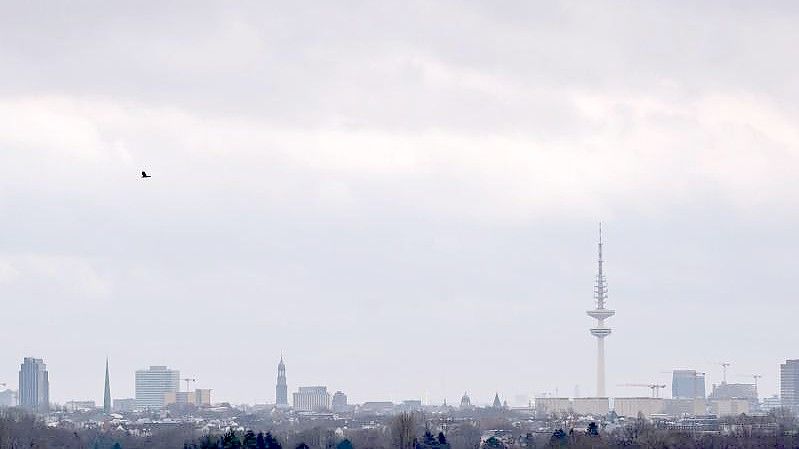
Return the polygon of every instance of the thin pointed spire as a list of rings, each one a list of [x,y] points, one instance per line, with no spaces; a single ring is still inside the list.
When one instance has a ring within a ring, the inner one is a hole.
[[[111,413],[112,409],[111,395],[110,388],[110,384],[109,361],[107,356],[106,359],[105,376],[104,397],[103,408],[105,413],[107,414]]]

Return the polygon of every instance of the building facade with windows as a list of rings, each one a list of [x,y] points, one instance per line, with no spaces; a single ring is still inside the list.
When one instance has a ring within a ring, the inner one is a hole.
[[[796,414],[799,410],[799,359],[790,359],[780,365],[780,396],[781,406],[786,407]]]
[[[673,370],[672,383],[672,399],[706,399],[705,374],[693,370],[677,369],[679,370]]]
[[[164,366],[157,366],[151,366],[146,370],[137,370],[135,374],[135,395],[137,408],[142,410],[153,409],[162,409],[165,405],[165,398],[167,394],[179,392],[180,370],[171,370]]]
[[[332,407],[332,411],[337,412],[345,412],[348,408],[348,400],[346,395],[341,391],[336,391],[332,397],[332,401],[331,405]]]
[[[329,410],[331,397],[327,391],[327,387],[323,386],[309,386],[307,387],[299,387],[298,391],[293,394],[293,405],[295,410],[302,411],[312,411]]]
[[[49,374],[45,363],[40,359],[30,357],[26,357],[21,365],[19,373],[19,405],[27,410],[38,413],[46,413],[49,409]]]

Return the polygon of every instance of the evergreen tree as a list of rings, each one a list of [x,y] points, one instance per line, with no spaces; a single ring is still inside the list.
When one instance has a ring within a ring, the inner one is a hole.
[[[344,439],[338,443],[335,448],[336,449],[354,449],[352,444],[350,440],[348,439]]]
[[[266,449],[282,449],[282,445],[280,444],[279,440],[272,435],[271,432],[267,432],[265,436],[264,437]]]
[[[120,446],[119,442],[115,442],[113,446],[112,445],[112,449],[121,449],[121,444]]]
[[[486,440],[483,445],[483,449],[504,449],[505,447],[504,443],[500,440],[497,438],[493,436],[492,436]]]
[[[310,449],[308,445],[306,443],[302,442],[297,446],[296,445],[296,449]]]
[[[233,430],[230,430],[223,435],[222,442],[222,449],[242,449],[242,445],[240,440]]]
[[[558,428],[553,434],[550,440],[550,445],[558,445],[562,446],[567,444],[567,434],[562,428]]]
[[[255,433],[251,430],[247,430],[244,436],[243,441],[243,447],[247,449],[256,449],[256,437]]]
[[[218,441],[214,440],[212,440],[210,436],[206,435],[201,439],[200,444],[200,449],[218,449],[219,445]]]
[[[589,423],[587,430],[587,434],[591,436],[597,436],[599,435],[599,431],[598,426],[595,421],[594,423],[593,421]]]
[[[256,449],[266,449],[266,443],[265,441],[263,432],[259,432],[256,437]]]
[[[448,445],[446,437],[443,432],[439,432],[438,437],[438,443],[439,445],[444,446]]]
[[[533,434],[529,432],[525,434],[524,447],[526,449],[534,449],[535,447],[535,438]]]

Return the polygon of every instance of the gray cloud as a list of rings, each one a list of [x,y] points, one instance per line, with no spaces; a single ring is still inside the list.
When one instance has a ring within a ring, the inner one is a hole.
[[[606,220],[614,334],[607,343],[611,384],[654,380],[662,370],[684,365],[714,372],[719,361],[730,359],[737,374],[763,373],[762,391],[775,392],[777,364],[792,353],[791,299],[797,202],[797,86],[795,4],[641,4],[400,2],[294,5],[200,2],[135,4],[26,2],[5,4],[0,19],[0,202],[5,239],[0,258],[4,334],[27,336],[0,348],[0,379],[15,379],[18,360],[27,355],[44,356],[51,370],[54,399],[100,398],[104,354],[111,354],[115,398],[132,394],[132,370],[163,362],[194,375],[222,399],[251,402],[272,400],[275,358],[286,351],[290,384],[326,383],[358,400],[418,397],[453,401],[466,389],[488,402],[496,389],[505,394],[592,391],[593,342],[588,334],[596,220]],[[247,360],[248,370],[233,370],[221,360]],[[428,359],[446,363],[444,372],[426,372]],[[142,167],[155,176],[145,183],[135,178]]]

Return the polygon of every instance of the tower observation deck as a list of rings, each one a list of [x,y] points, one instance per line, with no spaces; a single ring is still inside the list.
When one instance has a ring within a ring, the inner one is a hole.
[[[607,282],[603,270],[603,253],[602,228],[600,222],[599,229],[598,256],[598,268],[594,290],[594,298],[596,302],[596,307],[592,310],[586,312],[588,316],[596,320],[595,326],[590,329],[590,334],[597,338],[597,382],[596,397],[606,397],[605,382],[605,368],[604,345],[604,339],[611,334],[611,328],[605,325],[605,320],[615,315],[615,311],[604,307],[607,299]]]

